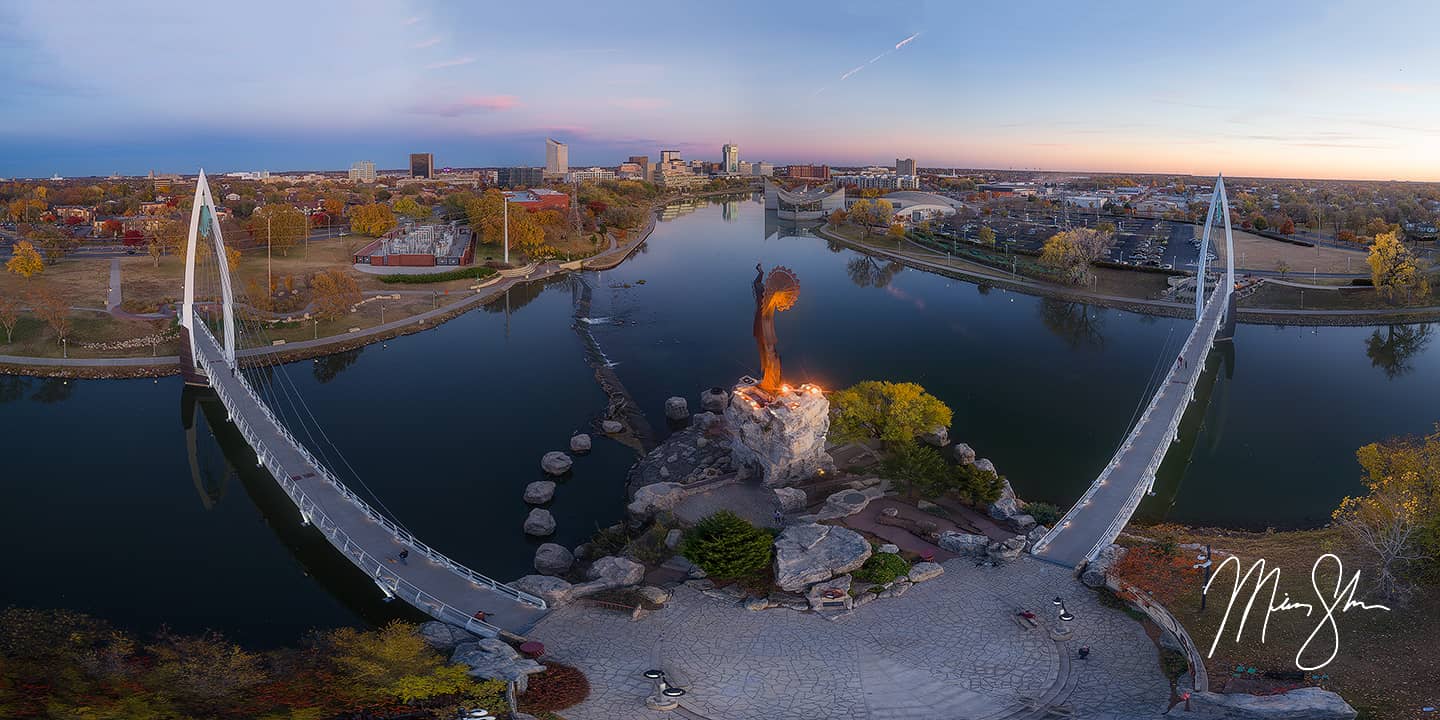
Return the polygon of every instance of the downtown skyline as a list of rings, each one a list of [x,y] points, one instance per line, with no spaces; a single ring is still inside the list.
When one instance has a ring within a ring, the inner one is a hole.
[[[847,165],[891,164],[896,157],[916,157],[920,166],[1091,172],[1148,172],[1387,180],[1440,180],[1440,51],[1426,38],[1440,11],[1418,2],[1381,8],[1349,2],[1268,4],[1254,7],[1160,7],[1138,4],[953,7],[936,2],[896,14],[881,7],[728,5],[722,14],[697,4],[690,13],[670,3],[637,3],[615,11],[577,4],[477,7],[428,2],[290,5],[260,1],[237,13],[212,6],[65,4],[24,3],[0,8],[0,81],[8,90],[7,122],[0,124],[0,177],[193,171],[343,169],[361,158],[398,169],[411,152],[435,152],[437,167],[541,165],[547,135],[569,144],[571,167],[614,165],[628,156],[677,147],[688,158],[718,160],[722,143],[738,144],[742,160]]]

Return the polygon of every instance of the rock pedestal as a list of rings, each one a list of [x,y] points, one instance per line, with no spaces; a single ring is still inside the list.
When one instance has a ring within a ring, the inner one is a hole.
[[[700,404],[702,411],[713,413],[719,416],[723,414],[729,402],[729,393],[723,388],[717,386],[707,389],[700,394]]]
[[[688,407],[688,403],[684,397],[669,397],[665,403],[665,414],[667,419],[673,422],[684,421],[690,418],[690,413]]]
[[[734,435],[731,450],[733,466],[751,469],[758,474],[766,486],[773,487],[793,484],[809,478],[819,471],[834,464],[824,448],[829,425],[829,403],[819,388],[807,384],[796,388],[786,386],[773,396],[761,390],[746,378],[734,388],[725,417]]]
[[[573,464],[573,461],[566,453],[558,451],[552,451],[544,454],[541,461],[541,467],[544,472],[552,476],[560,476],[569,471]]]
[[[592,440],[588,434],[581,433],[571,437],[569,443],[571,452],[578,453],[584,453],[589,452],[592,448]]]

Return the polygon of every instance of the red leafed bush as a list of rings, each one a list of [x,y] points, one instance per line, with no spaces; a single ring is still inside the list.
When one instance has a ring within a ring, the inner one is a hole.
[[[544,672],[529,676],[528,688],[524,694],[519,697],[519,705],[522,712],[533,714],[563,710],[581,702],[589,696],[590,688],[588,680],[581,671],[571,666],[556,662],[548,662]]]

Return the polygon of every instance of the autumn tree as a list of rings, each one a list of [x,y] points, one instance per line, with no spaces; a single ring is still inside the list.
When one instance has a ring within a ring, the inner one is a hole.
[[[44,271],[44,260],[29,240],[21,240],[14,245],[11,258],[5,263],[8,271],[27,279]]]
[[[1367,262],[1371,269],[1373,285],[1383,298],[1391,302],[1407,304],[1424,300],[1429,294],[1429,283],[1421,262],[1399,238],[1398,233],[1392,230],[1377,235],[1368,255]]]
[[[1367,491],[1365,495],[1345,498],[1331,516],[1357,543],[1375,556],[1378,566],[1377,584],[1382,595],[1393,598],[1403,595],[1414,578],[1435,571],[1440,560],[1440,426],[1435,433],[1418,439],[1403,439],[1366,445],[1357,451],[1357,458],[1365,473],[1362,481]]]
[[[44,255],[49,264],[53,265],[65,256],[75,243],[74,238],[64,231],[51,225],[45,224],[24,227],[24,234],[38,243],[44,251]]]
[[[905,238],[906,234],[903,224],[897,222],[895,223],[891,223],[887,232],[888,237],[893,240],[900,240]]]
[[[413,197],[405,196],[394,202],[394,212],[417,221],[418,221],[430,216],[430,209],[419,204]]]
[[[978,232],[978,239],[981,245],[994,248],[996,241],[996,235],[993,229],[988,226],[982,226]]]
[[[57,342],[63,341],[68,335],[72,327],[69,306],[63,297],[48,288],[41,288],[34,293],[32,300],[35,314],[47,323],[55,333],[57,337]]]
[[[389,206],[382,203],[373,203],[357,207],[351,213],[351,228],[357,233],[378,238],[396,227],[397,221]]]
[[[830,227],[837,228],[845,223],[847,215],[844,209],[835,209],[828,217],[828,223]]]
[[[876,220],[877,214],[871,200],[861,199],[850,206],[847,212],[848,220],[860,226],[862,233],[862,239],[868,238],[871,226]]]
[[[157,641],[145,647],[151,664],[146,676],[146,684],[163,689],[166,696],[178,705],[199,716],[214,717],[224,715],[249,698],[253,689],[267,678],[260,658],[215,633],[199,636],[182,636],[163,631]]]
[[[833,393],[830,398],[832,417],[831,434],[839,442],[862,441],[868,439],[879,439],[889,444],[912,440],[916,436],[939,427],[949,427],[952,417],[952,410],[938,399],[927,393],[922,386],[914,383],[894,383],[886,381],[866,381]]]
[[[463,665],[452,665],[427,645],[412,625],[396,621],[376,631],[366,632],[347,627],[328,632],[319,640],[320,649],[328,659],[332,681],[326,688],[359,707],[370,706],[385,702],[412,702],[445,695],[474,694],[482,690],[481,684],[469,678]]]
[[[1278,231],[1282,234],[1288,235],[1293,234],[1296,230],[1294,221],[1290,217],[1285,217],[1279,226]]]
[[[474,231],[481,236],[483,242],[489,244],[497,244],[501,242],[503,230],[502,223],[504,211],[505,196],[500,190],[491,188],[478,197],[468,198],[466,204],[466,213],[469,223]]]
[[[345,208],[345,196],[339,193],[326,193],[322,202],[323,211],[332,218],[337,218],[341,216]]]
[[[1113,242],[1113,234],[1101,232],[1088,228],[1077,228],[1055,234],[1045,242],[1040,259],[1041,264],[1053,269],[1064,281],[1077,285],[1087,284],[1091,279],[1091,263],[1103,256]]]
[[[158,268],[160,258],[167,252],[182,252],[181,247],[188,239],[188,228],[182,221],[174,219],[165,219],[156,225],[152,230],[147,240],[147,251]]]
[[[544,230],[538,219],[532,213],[524,211],[510,213],[509,241],[511,246],[533,259],[545,249],[545,237]]]
[[[247,228],[253,237],[265,239],[270,248],[288,256],[289,249],[307,240],[310,228],[309,222],[303,211],[291,205],[279,203],[260,206],[252,215]]]
[[[327,320],[342,316],[363,299],[362,293],[355,279],[345,272],[337,270],[328,270],[314,275],[310,283],[319,316]]]
[[[6,343],[13,341],[13,331],[19,319],[21,307],[19,300],[12,294],[0,294],[0,326],[4,327],[7,337]]]
[[[106,220],[101,223],[101,231],[107,233],[112,237],[118,237],[123,229],[123,224],[118,220],[112,218]]]

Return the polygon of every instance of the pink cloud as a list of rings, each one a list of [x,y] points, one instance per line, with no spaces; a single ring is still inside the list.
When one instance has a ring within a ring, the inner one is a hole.
[[[492,95],[488,96],[471,96],[456,102],[441,104],[423,104],[411,109],[415,113],[437,115],[451,117],[482,112],[492,112],[505,111],[520,107],[521,103],[517,97],[512,95]]]

